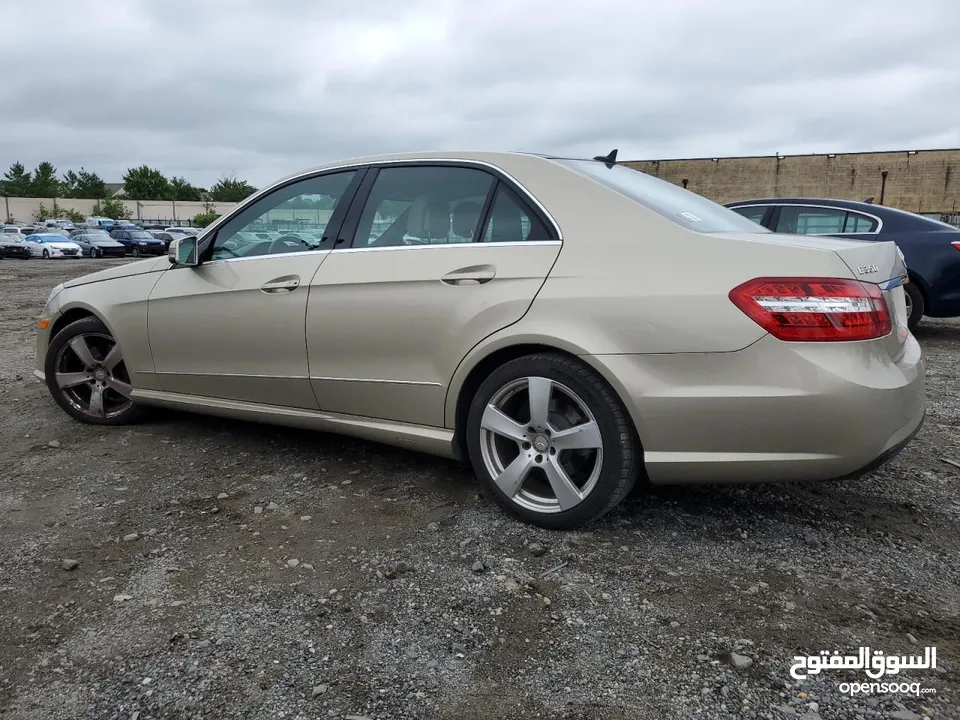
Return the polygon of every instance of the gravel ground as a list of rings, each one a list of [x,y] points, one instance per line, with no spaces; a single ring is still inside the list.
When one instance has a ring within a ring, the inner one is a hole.
[[[917,333],[928,359],[930,410],[924,430],[900,457],[871,478],[838,483],[745,487],[697,487],[636,492],[621,508],[583,533],[548,532],[520,525],[480,497],[469,470],[450,462],[334,436],[175,414],[161,414],[146,425],[108,430],[77,424],[57,408],[32,373],[35,319],[52,284],[120,261],[3,261],[0,266],[0,717],[27,720],[70,718],[547,718],[960,718],[960,540],[960,470],[943,459],[960,460],[960,322],[926,320]],[[867,681],[862,672],[833,670],[797,682],[788,673],[794,654],[855,653],[862,644],[892,654],[921,654],[925,645],[938,647],[938,669],[904,671],[893,680],[919,683],[936,694],[842,694],[839,683]]]

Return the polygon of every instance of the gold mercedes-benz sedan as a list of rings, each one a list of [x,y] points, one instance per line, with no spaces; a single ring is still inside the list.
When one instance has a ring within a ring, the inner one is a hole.
[[[655,484],[824,480],[864,474],[892,458],[917,433],[925,414],[924,372],[920,349],[907,327],[903,284],[907,273],[894,243],[776,234],[698,195],[617,163],[614,154],[581,160],[523,153],[435,153],[370,157],[334,163],[295,174],[257,193],[196,236],[172,241],[168,257],[144,260],[85,276],[53,288],[39,321],[36,372],[65,411],[79,421],[115,426],[137,420],[151,405],[347,434],[469,461],[498,504],[527,522],[554,529],[581,526],[617,506],[639,478]]]

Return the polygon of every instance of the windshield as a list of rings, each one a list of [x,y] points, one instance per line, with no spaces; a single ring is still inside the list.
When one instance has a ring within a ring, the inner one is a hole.
[[[734,232],[741,233],[766,233],[770,231],[727,208],[692,192],[643,172],[620,165],[609,167],[604,162],[585,160],[555,159],[557,163],[578,173],[592,178],[612,189],[646,206],[680,225],[697,232],[710,233]]]
[[[131,239],[138,239],[153,240],[154,238],[152,235],[145,231],[130,231],[129,235]]]

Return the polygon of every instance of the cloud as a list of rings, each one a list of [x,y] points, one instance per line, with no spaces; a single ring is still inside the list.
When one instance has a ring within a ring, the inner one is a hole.
[[[622,158],[654,158],[960,146],[960,88],[950,27],[960,27],[960,5],[954,0],[785,1],[643,0],[593,0],[589,3],[501,0],[477,3],[454,0],[327,0],[323,2],[236,0],[110,0],[47,0],[8,4],[3,48],[5,112],[0,113],[0,165],[52,161],[62,170],[84,166],[115,182],[129,166],[146,163],[206,186],[223,173],[235,173],[259,186],[299,168],[338,158],[383,152],[432,149],[500,149],[594,155],[618,146]],[[49,35],[53,17],[59,34]]]

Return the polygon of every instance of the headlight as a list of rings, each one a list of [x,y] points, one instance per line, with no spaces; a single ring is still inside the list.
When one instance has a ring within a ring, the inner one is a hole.
[[[46,301],[45,306],[50,304],[53,300],[64,288],[64,284],[60,283],[53,288],[50,293]]]

